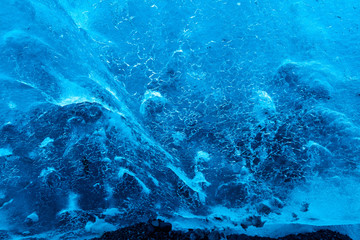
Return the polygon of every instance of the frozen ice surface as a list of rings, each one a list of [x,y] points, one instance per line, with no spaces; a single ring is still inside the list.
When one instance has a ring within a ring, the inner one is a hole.
[[[103,232],[157,217],[172,222],[175,228],[229,228],[234,231],[253,235],[276,236],[322,228],[337,230],[359,240],[360,208],[360,58],[359,1],[317,0],[284,1],[260,0],[227,1],[223,0],[192,1],[86,0],[1,0],[0,13],[0,229],[15,238],[39,237],[50,238],[87,238]]]

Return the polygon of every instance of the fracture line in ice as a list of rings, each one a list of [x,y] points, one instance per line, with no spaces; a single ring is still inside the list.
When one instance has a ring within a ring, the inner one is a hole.
[[[204,203],[206,199],[207,195],[206,194],[203,190],[202,185],[203,184],[209,185],[210,183],[206,181],[202,173],[198,172],[198,174],[192,179],[188,178],[185,172],[184,172],[180,169],[176,167],[171,164],[168,164],[167,167],[171,170],[190,188],[194,191],[198,193],[200,201]]]
[[[123,178],[124,174],[127,174],[135,178],[142,188],[143,188],[143,192],[147,194],[150,194],[151,190],[146,186],[144,182],[143,182],[137,177],[136,177],[135,173],[132,172],[127,169],[123,168],[120,168],[118,175],[119,178]]]

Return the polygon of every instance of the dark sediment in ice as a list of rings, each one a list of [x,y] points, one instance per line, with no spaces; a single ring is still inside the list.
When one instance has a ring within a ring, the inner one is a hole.
[[[135,239],[139,240],[144,239],[184,240],[218,240],[222,239],[233,240],[291,240],[295,239],[298,240],[316,240],[320,239],[325,240],[351,240],[351,238],[347,236],[331,230],[321,230],[314,232],[295,234],[293,234],[278,238],[263,237],[255,236],[250,236],[243,234],[234,234],[226,235],[223,231],[211,230],[189,229],[186,231],[172,230],[171,225],[167,223],[161,222],[154,223],[150,221],[149,223],[141,223],[131,226],[122,228],[112,232],[106,232],[99,238],[95,238],[91,240],[106,240]]]

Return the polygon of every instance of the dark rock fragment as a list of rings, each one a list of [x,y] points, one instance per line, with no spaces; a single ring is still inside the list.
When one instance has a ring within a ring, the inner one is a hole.
[[[305,202],[303,203],[302,204],[300,210],[300,211],[305,212],[307,212],[309,210],[309,206],[310,204]]]
[[[272,212],[271,207],[264,203],[259,203],[256,207],[257,212],[262,215],[267,215],[271,213]]]
[[[266,222],[261,220],[261,216],[251,216],[247,218],[241,223],[241,225],[243,229],[247,229],[250,226],[254,226],[258,228],[261,227],[263,227],[265,223]]]
[[[170,232],[172,229],[172,224],[170,223],[165,222],[159,219],[155,219],[150,221],[150,225],[153,227],[155,232]]]

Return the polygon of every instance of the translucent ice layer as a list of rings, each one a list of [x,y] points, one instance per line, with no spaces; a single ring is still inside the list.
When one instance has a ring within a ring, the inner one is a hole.
[[[32,236],[57,239],[69,237],[86,238],[97,236],[103,232],[157,217],[172,222],[175,228],[230,228],[234,231],[267,236],[279,236],[294,232],[307,231],[323,227],[341,231],[356,239],[360,221],[360,79],[360,32],[359,27],[360,1],[306,0],[296,1],[250,0],[233,1],[217,0],[190,1],[128,0],[0,0],[0,237],[21,238]]]

